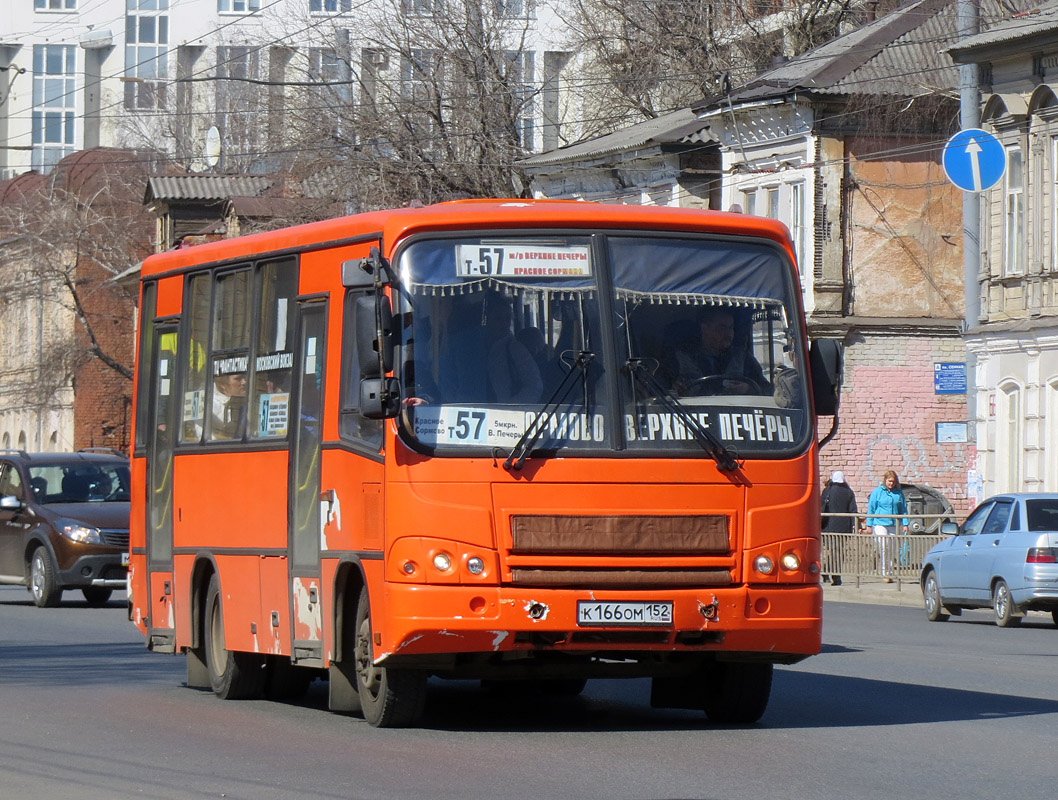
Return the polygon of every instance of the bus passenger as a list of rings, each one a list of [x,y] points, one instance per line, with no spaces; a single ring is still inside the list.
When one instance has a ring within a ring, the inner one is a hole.
[[[246,414],[247,377],[242,373],[215,376],[212,409],[212,439],[242,439],[245,430]]]

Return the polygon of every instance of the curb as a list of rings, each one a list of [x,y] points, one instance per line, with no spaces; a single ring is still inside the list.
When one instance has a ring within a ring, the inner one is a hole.
[[[900,584],[863,583],[858,587],[853,583],[844,583],[839,587],[823,584],[824,601],[876,604],[921,608],[923,603],[921,591],[917,582],[904,581]]]

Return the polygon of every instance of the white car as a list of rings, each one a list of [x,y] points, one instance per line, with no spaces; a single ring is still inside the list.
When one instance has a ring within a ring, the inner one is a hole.
[[[932,548],[924,557],[920,580],[928,619],[942,622],[966,608],[993,608],[998,627],[1018,626],[1027,610],[1049,611],[1058,626],[1058,494],[1018,493],[993,496],[976,508],[959,529],[949,523],[942,526],[942,533],[953,534]]]

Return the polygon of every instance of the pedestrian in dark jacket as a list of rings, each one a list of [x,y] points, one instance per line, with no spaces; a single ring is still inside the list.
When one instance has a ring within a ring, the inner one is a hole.
[[[822,529],[823,533],[848,534],[855,532],[855,518],[851,516],[827,516],[837,514],[854,514],[858,511],[855,494],[845,481],[844,473],[838,470],[833,472],[821,495]],[[828,547],[829,555],[827,567],[822,579],[826,580],[829,574],[832,585],[837,586],[842,584],[841,574],[845,548],[849,544],[848,537],[843,535],[829,537]]]

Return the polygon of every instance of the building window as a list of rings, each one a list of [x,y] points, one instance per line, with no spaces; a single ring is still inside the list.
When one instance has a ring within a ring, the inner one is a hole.
[[[805,183],[796,183],[790,185],[791,195],[790,229],[794,245],[796,259],[799,266],[803,264],[806,256],[805,249],[806,231],[805,214]]]
[[[1024,235],[1024,187],[1022,154],[1018,148],[1007,149],[1007,168],[1005,173],[1004,255],[1003,275],[1019,275],[1024,273],[1025,248]]]
[[[74,152],[76,116],[76,93],[75,86],[76,64],[76,47],[72,45],[33,45],[33,59],[32,168],[43,173],[49,172],[60,159]]]
[[[251,82],[259,79],[259,49],[243,46],[217,48],[216,91],[217,121],[224,143],[236,153],[245,154],[252,151],[256,126],[249,111],[258,107],[261,96],[260,86]]]
[[[44,11],[67,11],[76,10],[77,6],[77,0],[34,0],[34,9]]]
[[[218,8],[218,13],[246,13],[259,11],[261,0],[217,0]]]
[[[1016,383],[1010,382],[1000,386],[997,394],[996,417],[996,442],[995,465],[996,491],[1000,493],[1020,491],[1021,483],[1021,456],[1022,452],[1021,433],[1022,427],[1021,388]]]
[[[1044,411],[1043,423],[1045,427],[1043,437],[1045,445],[1043,453],[1053,453],[1058,452],[1058,376],[1047,383],[1045,390]],[[1058,492],[1058,463],[1052,458],[1044,457],[1041,461],[1043,469],[1043,490],[1049,492]]]
[[[520,139],[519,144],[527,150],[532,150],[534,133],[533,112],[533,102],[534,94],[532,82],[534,77],[535,61],[534,53],[529,51],[505,51],[503,61],[503,82],[511,98],[510,107],[516,115],[514,123]]]
[[[741,191],[742,201],[742,206],[744,214],[752,215],[756,215],[756,188],[745,190]]]
[[[493,0],[495,11],[497,17],[516,18],[524,18],[532,15],[533,7],[532,0]]]
[[[440,15],[443,10],[443,0],[401,0],[401,10],[403,15],[410,16],[431,16]]]
[[[309,9],[311,13],[346,13],[350,11],[352,0],[309,0]]]
[[[778,187],[775,187],[766,189],[767,209],[767,216],[772,219],[776,220],[780,219],[779,211],[780,207],[780,191]]]
[[[124,105],[126,110],[157,110],[165,107],[165,81],[167,76],[169,31],[168,8],[169,0],[127,0],[124,90]]]

